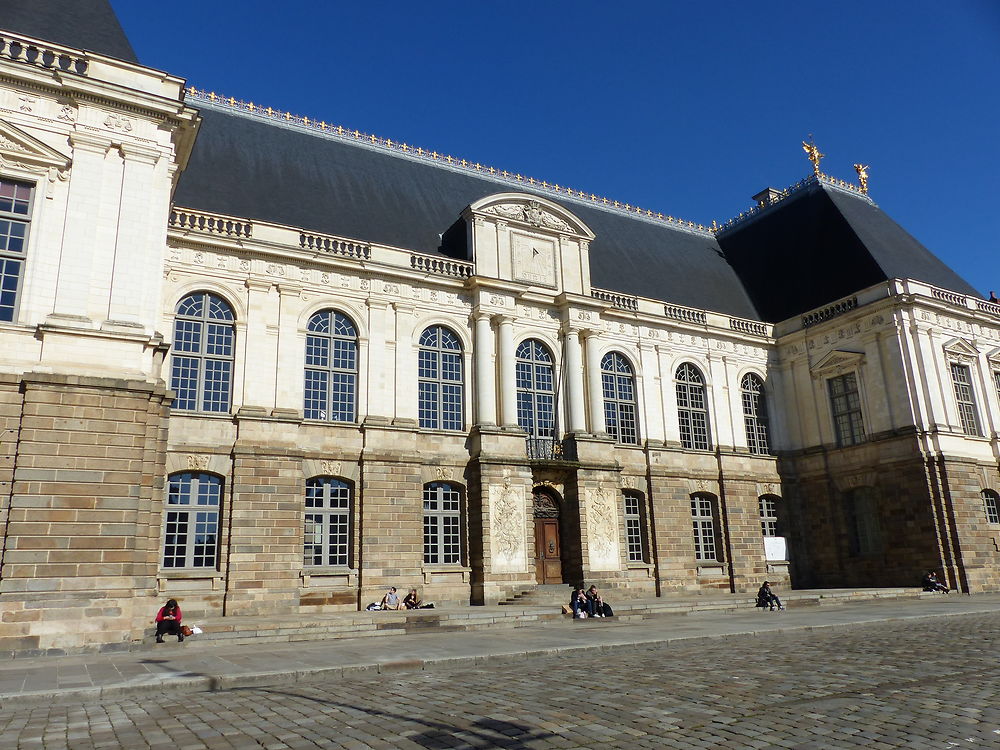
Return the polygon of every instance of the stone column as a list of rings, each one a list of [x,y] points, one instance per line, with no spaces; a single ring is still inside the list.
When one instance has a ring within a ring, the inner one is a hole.
[[[481,425],[496,425],[497,421],[496,402],[496,383],[495,370],[493,363],[494,342],[490,316],[484,313],[477,313],[475,317],[476,415],[476,422]]]
[[[582,355],[578,329],[570,328],[564,331],[566,350],[566,359],[565,368],[568,406],[567,411],[568,420],[567,425],[567,431],[571,433],[586,432],[586,414],[583,378]]]
[[[603,389],[602,384],[599,347],[599,332],[591,330],[585,332],[586,367],[590,423],[590,432],[596,435],[606,435],[606,425],[604,419]]]
[[[497,316],[499,327],[499,348],[501,384],[501,403],[502,423],[504,427],[517,427],[517,401],[515,371],[515,355],[513,339],[513,318],[506,316]]]

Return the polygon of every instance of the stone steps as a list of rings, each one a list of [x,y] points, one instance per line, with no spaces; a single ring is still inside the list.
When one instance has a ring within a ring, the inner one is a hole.
[[[562,594],[557,602],[536,604],[517,601],[494,607],[473,607],[449,606],[433,610],[366,612],[248,617],[189,618],[189,624],[198,624],[204,632],[179,644],[168,636],[165,644],[154,647],[161,649],[176,646],[199,649],[223,645],[241,645],[377,637],[395,637],[424,632],[466,631],[492,629],[511,629],[541,622],[572,621],[570,617],[561,614]],[[673,595],[653,599],[610,601],[618,621],[634,621],[655,617],[711,611],[723,612],[754,608],[755,596],[748,594]],[[787,607],[826,606],[880,599],[931,597],[942,595],[921,592],[918,588],[892,588],[851,590],[777,591]],[[141,648],[153,648],[151,635]]]

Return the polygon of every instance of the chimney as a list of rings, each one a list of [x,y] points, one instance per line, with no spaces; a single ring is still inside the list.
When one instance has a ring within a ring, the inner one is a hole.
[[[770,187],[768,187],[751,197],[756,202],[758,206],[762,208],[778,201],[781,196],[781,191]]]

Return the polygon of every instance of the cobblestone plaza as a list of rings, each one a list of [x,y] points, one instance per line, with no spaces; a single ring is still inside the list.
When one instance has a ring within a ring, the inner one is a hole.
[[[1000,746],[1000,675],[995,663],[1000,650],[1000,612],[853,624],[829,629],[803,629],[644,646],[603,649],[476,668],[375,675],[283,687],[167,695],[0,711],[0,746],[7,748],[221,748],[773,748],[987,748]]]

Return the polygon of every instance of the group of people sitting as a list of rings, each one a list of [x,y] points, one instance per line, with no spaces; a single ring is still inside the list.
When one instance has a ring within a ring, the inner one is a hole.
[[[574,589],[569,606],[574,619],[612,617],[614,613],[611,607],[603,599],[596,586],[593,585],[585,591],[582,587]]]
[[[922,579],[922,586],[924,591],[950,593],[950,588],[938,578],[936,572],[932,570],[926,572]]]
[[[433,609],[435,605],[432,603],[423,603],[418,594],[415,588],[411,589],[407,595],[400,600],[396,587],[390,587],[380,602],[371,604],[366,608],[370,611],[375,610],[400,610]]]

